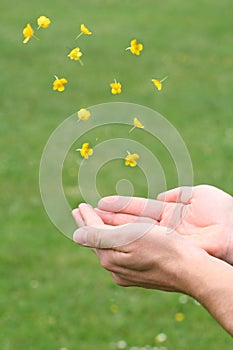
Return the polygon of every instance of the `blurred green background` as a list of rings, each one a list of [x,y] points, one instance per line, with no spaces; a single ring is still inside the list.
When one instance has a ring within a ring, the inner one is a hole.
[[[1,182],[0,309],[0,350],[33,349],[37,350],[148,349],[155,348],[177,350],[232,349],[233,341],[208,314],[189,297],[186,304],[180,303],[179,295],[133,288],[126,289],[115,286],[108,273],[100,268],[96,258],[90,251],[78,247],[60,233],[49,220],[41,202],[38,182],[40,159],[45,145],[50,135],[61,122],[81,108],[107,102],[122,101],[144,105],[158,111],[170,121],[183,137],[191,156],[194,170],[194,184],[209,183],[233,194],[232,182],[233,160],[233,125],[232,121],[233,91],[232,1],[228,0],[199,0],[191,2],[181,0],[153,1],[131,0],[119,1],[109,0],[63,1],[10,1],[2,0],[0,5],[1,27],[0,44],[1,88],[0,101],[1,105],[0,146],[1,153],[0,170]],[[79,157],[78,153],[67,158],[64,185],[70,205],[74,207],[82,200],[77,190],[76,196],[74,184],[77,174],[72,170]],[[75,38],[82,22],[93,31],[93,36],[81,37],[78,42],[83,51],[84,67],[67,59],[68,50],[76,45]],[[40,40],[31,39],[28,44],[23,45],[22,30],[29,21],[36,29],[36,20],[41,14],[51,18],[51,26],[36,33]],[[112,166],[105,166],[99,180],[101,196],[114,193],[116,180]],[[137,38],[145,47],[141,56],[137,57],[124,50],[132,38]],[[64,93],[51,91],[54,74],[69,79]],[[166,175],[169,188],[177,185],[169,158],[165,156],[161,163],[167,171]],[[122,95],[112,96],[108,84],[115,78],[123,83]],[[168,79],[164,83],[164,89],[159,93],[150,82],[152,78],[162,78],[167,75]],[[138,169],[128,169],[119,164],[124,179],[131,170],[129,178],[136,175],[141,176]],[[155,338],[158,333],[165,333],[168,339],[163,343],[156,342]],[[185,320],[178,323],[174,317],[177,312],[184,312]],[[135,130],[131,137],[136,140],[141,130]],[[159,145],[153,145],[151,149],[160,154]],[[111,136],[111,130],[104,130],[101,134]],[[143,195],[143,188],[136,189],[136,193]],[[116,127],[113,135],[121,133]]]

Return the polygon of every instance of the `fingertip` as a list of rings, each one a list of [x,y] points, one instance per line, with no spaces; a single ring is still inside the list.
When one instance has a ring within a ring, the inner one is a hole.
[[[79,209],[77,208],[76,208],[71,211],[73,212],[71,212],[73,217],[76,218],[79,213]]]
[[[166,192],[161,192],[163,193],[159,193],[157,197],[157,200],[162,201],[166,200],[165,199],[165,196]]]
[[[80,203],[79,205],[79,209],[92,208],[94,208],[88,203]]]
[[[114,196],[109,196],[101,198],[98,203],[98,208],[107,204],[110,204],[116,202],[118,200],[119,196],[113,195]]]
[[[81,228],[77,230],[76,230],[73,235],[73,238],[74,242],[84,246],[87,245],[87,230],[85,228]]]

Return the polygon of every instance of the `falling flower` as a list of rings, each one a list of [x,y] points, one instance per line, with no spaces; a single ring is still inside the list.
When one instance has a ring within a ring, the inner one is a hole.
[[[81,24],[80,29],[81,31],[75,39],[76,41],[81,35],[85,34],[83,35],[90,35],[93,33],[83,24]]]
[[[133,121],[134,125],[130,130],[129,133],[130,133],[136,128],[144,128],[144,125],[135,117]]]
[[[65,78],[63,78],[59,79],[56,75],[55,77],[55,81],[53,83],[53,90],[56,90],[60,92],[64,91],[65,87],[63,86],[68,83],[67,79]]]
[[[41,16],[37,19],[38,29],[42,27],[43,28],[48,28],[51,22],[51,21],[48,17],[44,16]]]
[[[152,81],[155,86],[158,90],[159,91],[163,90],[162,89],[162,82],[166,80],[168,77],[167,75],[166,77],[165,77],[161,80],[156,79],[152,79]]]
[[[183,321],[185,317],[184,313],[180,312],[177,312],[175,315],[175,320],[178,322],[182,322]]]
[[[34,36],[34,31],[29,23],[28,23],[26,27],[23,30],[24,39],[23,42],[25,45],[30,39],[30,38]]]
[[[137,161],[135,160],[139,159],[139,155],[137,153],[131,154],[129,154],[131,153],[127,151],[128,155],[125,158],[125,165],[127,166],[129,165],[131,167],[135,167],[137,165]]]
[[[72,50],[71,51],[68,55],[68,57],[72,60],[79,61],[81,64],[82,66],[83,64],[80,58],[83,54],[80,50],[81,49],[77,47]]]
[[[113,83],[110,83],[111,93],[115,95],[116,94],[120,94],[122,89],[122,87],[121,83],[116,81],[115,79]]]
[[[142,50],[143,50],[143,44],[139,43],[138,44],[136,39],[132,39],[134,40],[131,40],[130,44],[131,46],[127,48],[126,49],[126,50],[130,50],[132,54],[134,54],[138,56],[140,55]]]
[[[84,157],[86,159],[93,154],[93,149],[89,147],[89,143],[83,143],[82,148],[80,149],[76,149],[76,151],[79,151],[82,157]]]
[[[77,112],[77,116],[80,122],[80,120],[86,121],[90,118],[91,114],[90,111],[87,110],[83,108],[82,108]]]

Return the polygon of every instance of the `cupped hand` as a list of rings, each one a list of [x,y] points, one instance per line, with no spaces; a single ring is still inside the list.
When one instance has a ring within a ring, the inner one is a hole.
[[[87,204],[81,204],[78,209],[73,210],[73,215],[77,223],[80,228],[74,233],[74,241],[79,244],[85,246],[90,247],[94,250],[98,257],[102,266],[111,273],[114,280],[118,285],[125,286],[136,286],[171,291],[178,291],[191,294],[189,279],[191,269],[193,269],[194,264],[199,263],[201,257],[206,254],[202,249],[196,247],[174,231],[167,228],[149,223],[134,223],[117,226],[104,225],[102,220],[98,216],[94,210]]]
[[[116,225],[120,225],[132,222],[143,222],[150,219],[156,225],[168,227],[187,238],[212,255],[233,264],[233,199],[230,195],[215,187],[207,185],[200,185],[193,187],[181,187],[162,193],[154,200],[142,198],[114,196],[102,198],[99,203],[96,212],[105,224]]]

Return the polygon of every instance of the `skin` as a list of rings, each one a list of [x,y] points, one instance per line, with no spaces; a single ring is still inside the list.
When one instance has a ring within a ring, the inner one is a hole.
[[[233,198],[228,194],[212,186],[206,185],[191,187],[183,187],[174,189],[158,195],[157,200],[153,200],[141,198],[134,198],[113,196],[104,198],[99,202],[97,212],[105,224],[114,225],[120,225],[132,222],[145,222],[151,220],[154,224],[171,228],[205,250],[210,254],[223,260],[233,265]]]
[[[199,191],[192,195],[191,200],[187,196],[184,203],[183,194],[188,195],[182,191],[173,190],[159,196],[158,201],[149,202],[146,206],[138,199],[128,199],[122,204],[122,200],[126,197],[112,197],[102,200],[99,204],[100,209],[104,207],[106,211],[96,211],[87,204],[82,204],[72,212],[77,224],[80,228],[74,234],[74,239],[78,244],[92,248],[98,257],[102,266],[109,271],[117,284],[123,286],[135,286],[170,291],[178,291],[192,296],[199,301],[233,337],[233,267],[219,258],[212,256],[200,246],[201,239],[196,240],[196,236],[205,235],[204,241],[209,250],[214,253],[213,247],[217,247],[213,243],[220,234],[219,226],[225,230],[225,226],[221,220],[227,219],[227,228],[230,210],[225,216],[218,215],[217,220],[212,210],[208,213],[213,215],[207,219],[202,214],[204,209],[199,211],[200,217],[198,222],[187,218],[193,218],[194,212],[197,216],[200,205],[194,203],[200,198]],[[183,219],[188,221],[184,229],[189,230],[184,236],[182,221],[176,220],[178,211],[178,218],[183,211],[177,208],[183,207],[172,202],[175,198],[180,200],[182,205],[190,207],[193,202],[195,210],[187,211]],[[220,248],[216,249],[217,254],[227,258],[232,255],[229,246],[229,234],[227,229],[221,247],[224,247],[224,252],[220,253]],[[228,206],[232,199],[229,195],[225,196],[212,188],[206,188],[224,199],[217,209],[222,210],[223,205],[228,210]],[[176,229],[165,226],[165,222],[174,225]],[[161,203],[161,199],[166,199],[166,202]],[[208,228],[208,235],[203,228]],[[207,199],[205,194],[201,200]],[[205,186],[197,190],[204,190]],[[112,209],[106,212],[107,207]],[[212,204],[213,198],[208,204]],[[206,204],[202,207],[206,210]],[[148,218],[154,222],[147,221]]]

